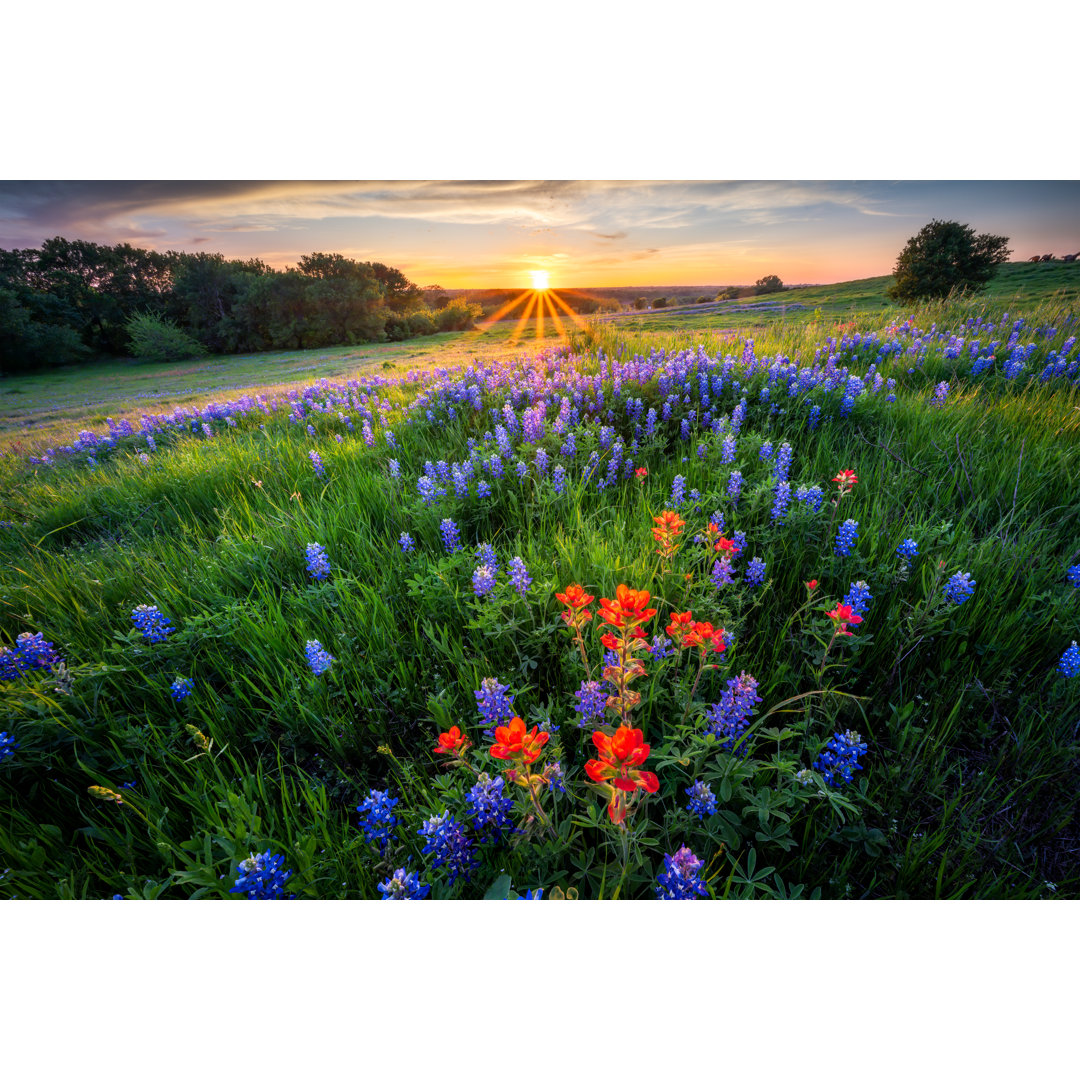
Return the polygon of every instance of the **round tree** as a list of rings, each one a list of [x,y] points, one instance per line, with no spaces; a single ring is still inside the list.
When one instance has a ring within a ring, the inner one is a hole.
[[[976,233],[971,227],[959,223],[934,220],[909,241],[898,257],[894,272],[894,283],[887,292],[891,298],[902,303],[946,297],[952,293],[970,293],[982,289],[993,276],[998,265],[1007,260],[1010,253],[1007,237]]]

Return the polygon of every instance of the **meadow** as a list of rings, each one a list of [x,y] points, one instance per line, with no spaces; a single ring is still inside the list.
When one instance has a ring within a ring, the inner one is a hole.
[[[1076,783],[1080,746],[1080,504],[1075,486],[1080,420],[1076,287],[1042,277],[973,299],[899,310],[856,282],[862,300],[803,296],[799,310],[645,315],[593,322],[563,342],[508,341],[509,328],[383,346],[210,360],[177,372],[141,368],[7,381],[0,435],[0,896],[24,898],[1056,898],[1080,896]]]

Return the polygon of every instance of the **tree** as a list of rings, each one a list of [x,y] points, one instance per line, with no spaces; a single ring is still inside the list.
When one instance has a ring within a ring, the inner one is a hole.
[[[996,272],[996,267],[1011,255],[1007,237],[976,233],[971,227],[953,221],[945,222],[934,219],[909,241],[898,257],[894,272],[894,283],[888,291],[888,296],[901,303],[911,303],[923,299],[944,298],[953,293],[972,293],[983,289]]]
[[[648,305],[648,298],[641,296],[643,297],[637,297],[633,302],[633,306],[635,310],[644,310]]]
[[[664,308],[668,306],[668,301],[666,297],[657,297],[652,302],[652,307],[655,309]]]
[[[756,293],[763,294],[782,291],[784,287],[782,282],[779,276],[772,274],[757,280],[755,284]]]

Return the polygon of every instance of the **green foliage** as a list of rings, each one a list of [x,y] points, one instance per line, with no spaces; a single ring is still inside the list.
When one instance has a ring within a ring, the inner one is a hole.
[[[660,309],[668,307],[668,299],[665,297],[659,297],[652,300],[652,307],[655,309]]]
[[[764,294],[782,291],[784,287],[780,277],[774,274],[772,275],[767,275],[756,281],[755,286],[755,291],[759,294]]]
[[[923,300],[944,298],[954,293],[961,294],[981,291],[992,278],[998,265],[1006,261],[1010,253],[1006,237],[975,233],[971,227],[952,221],[939,221],[935,219],[910,239],[898,257],[894,272],[894,283],[889,290],[889,296],[896,301],[907,304]]]
[[[462,297],[457,297],[450,301],[446,306],[434,313],[439,331],[460,331],[472,328],[475,319],[481,316],[482,312],[481,305],[473,303]]]
[[[138,359],[155,362],[173,362],[197,359],[207,355],[204,346],[180,329],[168,319],[149,313],[140,313],[130,317],[127,324],[132,355]]]

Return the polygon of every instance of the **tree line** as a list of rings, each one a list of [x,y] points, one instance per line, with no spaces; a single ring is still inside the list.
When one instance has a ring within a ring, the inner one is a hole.
[[[0,250],[0,371],[30,371],[79,361],[146,354],[146,341],[168,339],[176,347],[170,356],[326,347],[406,338],[448,330],[468,329],[482,309],[464,299],[449,299],[437,285],[422,290],[397,269],[377,262],[359,262],[337,254],[313,253],[302,257],[296,267],[276,271],[260,259],[228,259],[217,253],[156,252],[124,243],[112,246],[55,237],[37,248]]]

